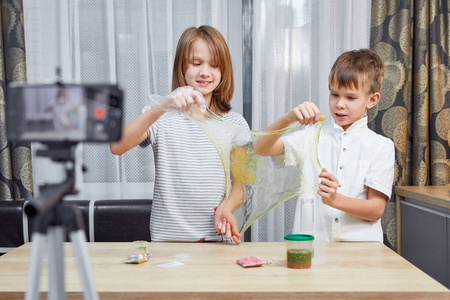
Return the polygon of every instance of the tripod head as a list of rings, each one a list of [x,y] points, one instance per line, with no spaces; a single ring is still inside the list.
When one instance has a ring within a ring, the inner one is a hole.
[[[56,205],[61,202],[65,195],[76,194],[75,185],[75,147],[77,143],[73,142],[54,143],[50,142],[45,144],[49,147],[46,149],[36,151],[38,156],[49,157],[56,162],[65,162],[66,179],[62,182],[58,184],[51,184],[43,185],[40,189],[41,193],[39,197],[34,198],[25,206],[24,210],[29,217],[32,217],[38,214],[44,214],[52,209]]]

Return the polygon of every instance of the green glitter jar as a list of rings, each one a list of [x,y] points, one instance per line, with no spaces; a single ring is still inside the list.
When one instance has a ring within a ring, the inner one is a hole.
[[[297,269],[306,269],[311,267],[312,253],[312,247],[314,238],[312,235],[302,234],[291,234],[284,237],[286,243],[287,257],[287,267]]]

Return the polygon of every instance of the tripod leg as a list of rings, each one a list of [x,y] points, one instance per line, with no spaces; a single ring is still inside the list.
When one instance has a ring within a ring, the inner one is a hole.
[[[32,235],[32,242],[31,250],[30,263],[27,282],[27,288],[25,296],[25,300],[35,300],[40,299],[40,295],[39,290],[40,285],[41,273],[43,262],[46,235],[38,232],[37,232]]]
[[[48,260],[49,282],[49,289],[48,300],[62,300],[66,299],[65,294],[64,266],[63,241],[63,230],[61,226],[52,226],[48,228],[49,245],[48,254]]]
[[[98,295],[96,291],[91,271],[90,266],[86,244],[85,232],[81,229],[79,230],[70,232],[70,240],[72,241],[73,249],[77,263],[78,268],[82,282],[84,299],[95,300],[99,299]]]

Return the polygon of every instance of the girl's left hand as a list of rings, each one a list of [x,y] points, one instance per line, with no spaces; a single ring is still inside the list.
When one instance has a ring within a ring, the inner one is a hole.
[[[225,235],[227,239],[231,239],[237,244],[241,244],[241,236],[238,231],[237,227],[237,223],[231,210],[227,209],[223,202],[217,208],[215,214],[215,221],[216,231],[220,234]]]

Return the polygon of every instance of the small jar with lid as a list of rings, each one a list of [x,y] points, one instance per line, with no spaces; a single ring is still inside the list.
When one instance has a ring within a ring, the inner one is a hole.
[[[285,236],[284,239],[286,243],[287,259],[287,267],[297,269],[306,269],[311,268],[312,254],[312,249],[314,237],[313,235],[305,234],[291,234]]]

